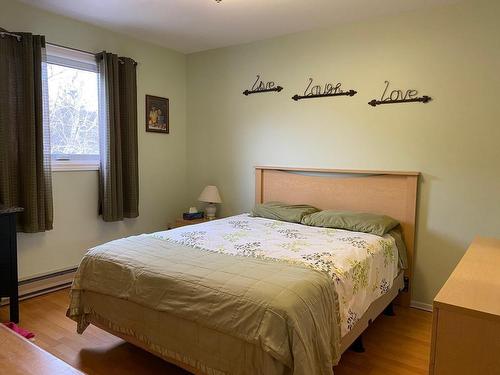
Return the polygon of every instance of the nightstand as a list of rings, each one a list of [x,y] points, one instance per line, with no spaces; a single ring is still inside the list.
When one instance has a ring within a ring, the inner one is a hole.
[[[196,224],[206,222],[210,220],[206,218],[205,218],[189,220],[181,219],[183,218],[177,218],[173,224],[170,224],[169,229],[177,228],[179,227]]]

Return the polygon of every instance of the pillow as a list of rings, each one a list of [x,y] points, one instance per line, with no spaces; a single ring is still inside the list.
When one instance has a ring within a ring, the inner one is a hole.
[[[260,217],[271,219],[284,221],[296,223],[300,223],[303,218],[307,215],[312,214],[319,211],[318,209],[312,206],[302,204],[292,205],[280,202],[269,202],[262,204],[257,204],[251,212],[251,216]]]
[[[407,249],[405,243],[403,239],[403,235],[402,230],[400,226],[395,227],[395,228],[388,232],[388,234],[394,238],[396,246],[398,250],[399,261],[399,265],[401,268],[406,270],[408,268],[408,264]]]
[[[322,227],[335,228],[374,234],[380,236],[382,236],[400,224],[398,221],[388,216],[368,213],[360,213],[341,211],[325,210],[308,215],[303,217],[301,223],[306,225]]]

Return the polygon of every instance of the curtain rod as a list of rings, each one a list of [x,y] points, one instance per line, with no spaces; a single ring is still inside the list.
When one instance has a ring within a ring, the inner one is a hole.
[[[69,47],[61,45],[55,43],[51,43],[47,42],[47,44],[58,47],[72,50],[87,54],[94,56],[96,56],[98,53],[91,52],[71,47]],[[0,28],[0,37],[9,36],[16,37],[17,41],[21,41],[22,37],[21,35],[16,34],[5,31],[2,30],[5,30]],[[124,64],[124,60],[118,59],[121,64]],[[136,61],[132,59],[134,63],[134,65],[139,65]]]
[[[101,52],[96,53],[83,50],[71,47],[69,47],[53,43],[50,43],[48,42],[46,43],[57,47],[64,48],[76,51],[87,54],[95,56],[99,54]],[[121,64],[124,64],[124,61],[119,58],[120,59],[118,59]],[[138,63],[134,60],[132,59],[134,63],[134,65],[138,65]]]
[[[50,42],[47,42],[48,45],[51,45],[57,47],[68,49],[80,52],[91,55],[95,56],[96,54],[96,53],[83,50],[71,47],[69,47],[54,43]]]
[[[14,37],[18,40],[16,41],[21,41],[22,37],[21,35],[16,34],[4,31],[0,31],[0,36],[3,38],[5,35]]]

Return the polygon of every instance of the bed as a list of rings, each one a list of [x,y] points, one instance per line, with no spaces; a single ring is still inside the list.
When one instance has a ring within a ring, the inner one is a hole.
[[[400,221],[407,249],[408,265],[404,273],[398,265],[398,250],[392,237],[314,227],[240,215],[201,224],[113,241],[90,250],[82,261],[73,284],[68,316],[78,323],[78,332],[82,333],[89,324],[93,324],[194,373],[213,374],[239,373],[246,374],[330,374],[341,355],[376,317],[399,295],[399,304],[408,305],[409,301],[418,173],[400,172],[345,171],[258,167],[256,171],[256,202],[279,201],[290,203],[307,203],[320,208],[371,212],[389,215]],[[324,249],[335,249],[333,262],[331,252]]]

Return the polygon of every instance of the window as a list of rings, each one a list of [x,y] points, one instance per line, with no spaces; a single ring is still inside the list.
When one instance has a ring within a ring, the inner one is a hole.
[[[98,81],[97,66],[94,55],[48,44],[47,49],[47,75],[48,101],[52,164],[54,170],[80,170],[97,169],[99,164],[98,89]]]

